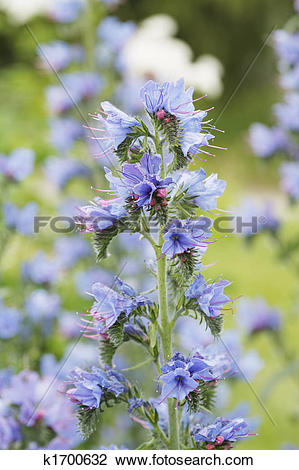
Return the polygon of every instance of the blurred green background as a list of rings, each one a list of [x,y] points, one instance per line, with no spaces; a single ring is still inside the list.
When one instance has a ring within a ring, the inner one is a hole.
[[[192,47],[195,58],[202,53],[212,53],[223,63],[225,70],[223,95],[215,101],[208,100],[204,107],[215,106],[212,117],[217,120],[217,125],[226,132],[217,136],[217,144],[229,148],[224,152],[218,151],[216,157],[203,164],[207,172],[216,172],[229,183],[219,205],[223,209],[238,206],[240,200],[244,194],[274,195],[283,205],[283,197],[279,194],[277,169],[282,159],[278,157],[272,161],[271,166],[257,160],[252,153],[247,143],[247,129],[254,120],[271,124],[271,106],[280,99],[281,93],[276,82],[276,63],[270,40],[263,48],[264,42],[273,29],[282,27],[293,11],[293,2],[288,0],[249,0],[184,0],[129,0],[117,9],[116,14],[120,19],[139,21],[153,14],[164,13],[171,15],[178,23],[178,35]],[[38,163],[42,161],[53,152],[48,143],[47,111],[44,100],[44,88],[49,82],[49,77],[36,69],[36,47],[25,26],[16,25],[8,20],[5,14],[0,13],[1,71],[0,90],[1,112],[0,116],[1,152],[7,153],[19,146],[30,147],[36,151]],[[220,274],[233,282],[231,292],[232,297],[242,294],[248,296],[263,295],[271,306],[278,306],[284,313],[284,336],[290,349],[298,350],[298,331],[299,323],[296,305],[299,299],[297,270],[285,260],[277,259],[275,242],[266,235],[262,235],[249,246],[241,237],[230,236],[213,246],[204,260],[218,263],[209,272],[212,277]],[[242,400],[248,400],[252,405],[252,414],[261,416],[262,421],[258,437],[246,440],[240,447],[245,449],[274,449],[279,447],[283,440],[299,444],[299,411],[296,400],[296,382],[287,376],[275,389],[265,406],[275,421],[274,426],[248,384],[240,382],[233,390],[232,406]],[[281,370],[284,364],[280,352],[266,335],[254,338],[251,346],[256,347],[266,364],[254,383],[254,389],[258,395],[271,376]],[[45,247],[49,242],[46,236],[14,247],[15,259],[11,259],[8,251],[4,261],[5,271],[8,277],[4,282],[19,282],[18,263],[37,247]],[[56,39],[80,37],[80,31],[66,25],[57,30],[55,25],[42,18],[35,18],[30,21],[30,26],[41,43]],[[50,211],[53,203],[51,194],[43,193],[38,171],[24,183],[22,191],[15,194],[15,202],[23,203],[35,198],[45,211]],[[299,233],[298,209],[292,208],[284,212],[284,236],[295,240]],[[63,287],[69,294],[69,309],[78,310],[87,304],[77,298],[65,279]],[[225,328],[234,326],[234,315],[228,312],[225,322]],[[74,185],[68,188],[70,195],[81,189]],[[86,198],[91,196],[86,187]]]

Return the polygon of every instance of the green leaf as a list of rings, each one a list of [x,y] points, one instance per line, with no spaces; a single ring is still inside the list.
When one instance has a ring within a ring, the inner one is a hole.
[[[99,416],[101,412],[100,408],[94,409],[89,409],[88,407],[82,406],[78,408],[77,412],[78,424],[81,435],[84,440],[88,439],[95,431],[97,427]]]
[[[157,340],[157,330],[158,328],[157,323],[152,324],[152,322],[149,327],[148,336],[149,334],[150,343],[150,347],[153,349],[155,347]]]

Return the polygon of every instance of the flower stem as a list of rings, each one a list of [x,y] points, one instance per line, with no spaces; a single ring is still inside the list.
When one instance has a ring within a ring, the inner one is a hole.
[[[159,307],[161,326],[160,334],[162,343],[164,362],[166,362],[172,357],[172,327],[169,321],[168,312],[167,287],[166,271],[167,267],[166,257],[160,253],[157,263],[158,284],[159,294]],[[168,404],[169,434],[169,442],[168,449],[179,449],[179,443],[178,426],[176,405],[175,400],[171,398],[167,400]],[[159,241],[159,245],[162,246],[163,240],[163,233],[160,227]],[[161,248],[159,250],[161,253]]]

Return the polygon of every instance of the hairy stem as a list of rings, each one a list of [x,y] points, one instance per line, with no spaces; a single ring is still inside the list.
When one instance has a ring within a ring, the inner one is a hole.
[[[166,257],[162,255],[160,247],[160,255],[157,262],[159,298],[159,307],[161,326],[160,334],[161,336],[162,345],[164,361],[166,362],[172,357],[172,327],[169,321],[168,311],[167,288],[166,270],[167,266],[166,261]],[[171,398],[166,401],[168,401],[169,436],[169,442],[168,449],[179,449],[179,443],[178,426],[176,404],[174,399]],[[162,231],[160,228],[159,243],[161,248],[163,241],[162,235]]]

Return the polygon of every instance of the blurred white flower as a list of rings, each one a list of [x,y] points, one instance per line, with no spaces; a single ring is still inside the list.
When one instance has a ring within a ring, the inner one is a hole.
[[[13,20],[18,23],[24,23],[33,16],[46,12],[52,0],[0,0],[0,9],[4,10],[11,18]]]
[[[214,97],[219,96],[222,92],[222,78],[224,71],[222,64],[217,58],[211,55],[203,55],[193,62],[193,52],[189,45],[180,39],[173,37],[177,31],[177,24],[175,20],[167,15],[162,14],[160,15],[155,15],[143,21],[135,33],[125,46],[123,51],[124,59],[128,70],[128,74],[133,78],[139,77],[155,79],[159,81],[174,81],[184,76],[187,86],[193,86],[197,89]]]

